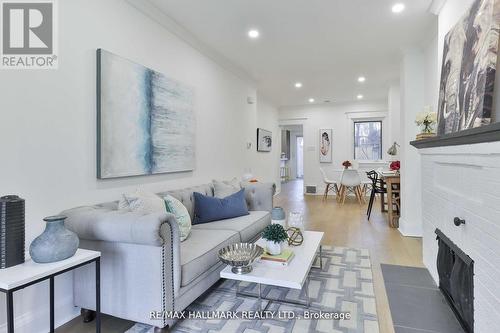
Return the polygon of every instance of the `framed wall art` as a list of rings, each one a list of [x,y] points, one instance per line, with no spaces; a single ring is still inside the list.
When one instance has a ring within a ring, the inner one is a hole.
[[[319,155],[320,163],[332,163],[332,129],[320,129],[319,134]]]

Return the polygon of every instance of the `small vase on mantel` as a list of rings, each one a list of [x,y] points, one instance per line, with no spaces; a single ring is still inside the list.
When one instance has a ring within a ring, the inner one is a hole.
[[[48,263],[60,261],[72,257],[77,251],[79,244],[79,239],[76,234],[65,227],[65,222],[66,216],[59,215],[43,218],[46,223],[46,227],[43,233],[33,240],[30,246],[30,255],[34,262],[39,263]]]

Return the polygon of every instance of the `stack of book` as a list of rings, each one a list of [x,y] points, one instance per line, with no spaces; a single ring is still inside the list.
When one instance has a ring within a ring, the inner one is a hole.
[[[293,258],[294,257],[294,253],[292,250],[288,249],[284,249],[280,255],[271,255],[266,252],[261,256],[261,262],[271,265],[278,266],[288,266],[288,265]]]
[[[421,134],[417,134],[416,139],[416,140],[420,140],[434,137],[437,135],[434,133],[419,133]]]

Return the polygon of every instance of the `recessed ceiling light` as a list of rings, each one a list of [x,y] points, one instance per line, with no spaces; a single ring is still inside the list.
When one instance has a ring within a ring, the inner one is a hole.
[[[366,78],[364,76],[360,76],[358,79],[358,82],[362,83],[366,81]]]
[[[308,102],[309,100],[309,103],[314,103],[315,101],[315,99],[313,98],[309,98]]]
[[[296,88],[301,88],[302,87],[302,83],[300,82],[296,82],[295,85]]]
[[[365,97],[361,94],[358,94],[357,97],[358,100],[360,100],[364,98]]]
[[[395,13],[400,13],[405,10],[405,5],[402,3],[397,3],[392,6],[392,12]]]
[[[248,36],[253,39],[254,39],[258,38],[260,34],[258,30],[253,29],[248,31]]]

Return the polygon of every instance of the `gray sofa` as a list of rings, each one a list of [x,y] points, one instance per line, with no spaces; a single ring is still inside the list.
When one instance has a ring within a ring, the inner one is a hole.
[[[261,183],[251,184],[244,184],[247,203],[250,215],[193,226],[189,237],[183,242],[179,242],[179,231],[174,215],[166,213],[144,215],[118,210],[118,203],[114,202],[70,209],[61,213],[67,216],[66,226],[80,236],[80,247],[101,251],[101,309],[103,313],[125,319],[148,324],[162,328],[176,321],[166,318],[151,318],[151,312],[180,311],[184,309],[218,280],[223,266],[218,259],[218,250],[225,246],[237,242],[249,242],[256,239],[266,225],[270,225],[274,185]],[[95,310],[94,265],[88,265],[74,271],[74,304],[85,309]],[[199,192],[212,197],[215,193],[211,184],[174,191],[165,192],[179,199],[187,208],[193,218],[193,192]]]

